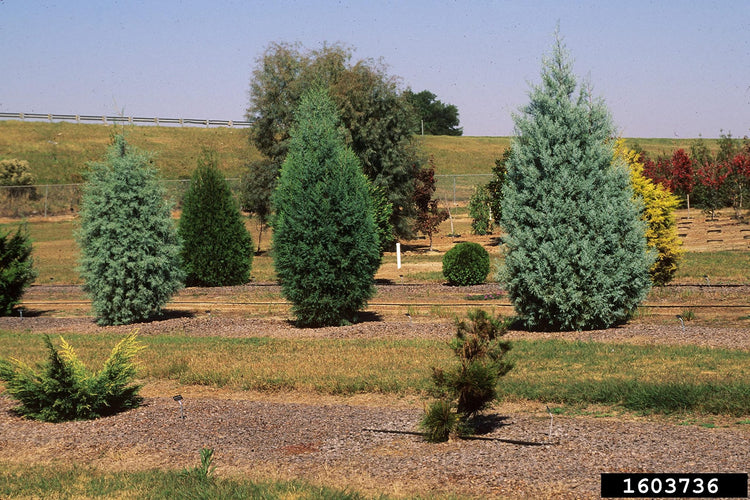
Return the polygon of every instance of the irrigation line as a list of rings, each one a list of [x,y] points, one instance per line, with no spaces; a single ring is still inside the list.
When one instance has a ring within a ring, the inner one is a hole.
[[[481,307],[513,307],[512,303],[500,303],[474,301],[470,302],[432,302],[428,303],[412,302],[388,303],[368,303],[368,308],[377,307]],[[238,301],[234,302],[216,301],[170,301],[166,306],[291,306],[291,302],[285,301]],[[700,305],[682,304],[671,305],[653,304],[641,304],[639,308],[662,309],[745,309],[750,308],[750,304],[729,305],[709,304]],[[19,305],[24,306],[86,305],[90,305],[91,301],[24,301]]]

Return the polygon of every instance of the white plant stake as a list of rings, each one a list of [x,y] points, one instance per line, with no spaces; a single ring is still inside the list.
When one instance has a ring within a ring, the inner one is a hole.
[[[548,435],[548,442],[551,442],[551,435],[553,423],[553,415],[549,407],[546,404],[546,408],[550,416],[550,423]]]

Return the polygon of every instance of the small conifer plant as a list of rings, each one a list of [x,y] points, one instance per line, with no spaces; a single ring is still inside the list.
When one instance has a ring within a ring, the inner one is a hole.
[[[649,272],[653,259],[646,246],[645,225],[640,219],[640,210],[634,200],[628,169],[621,160],[613,164],[614,126],[604,103],[591,97],[588,87],[578,87],[562,43],[558,36],[551,57],[543,62],[542,83],[530,92],[530,102],[515,118],[516,136],[512,142],[512,151],[506,163],[507,177],[503,192],[502,225],[507,234],[504,239],[506,246],[505,268],[498,280],[503,282],[521,320],[530,328],[557,330],[584,330],[605,328],[628,319],[648,293],[651,283]]]
[[[283,294],[292,302],[298,325],[303,327],[334,326],[355,321],[357,313],[374,293],[374,275],[380,263],[380,249],[368,184],[355,154],[346,146],[340,131],[337,112],[325,90],[316,88],[304,94],[299,108],[297,124],[292,130],[288,152],[273,199],[276,215],[274,222],[274,266],[281,282]]]
[[[6,392],[21,403],[15,410],[20,414],[29,418],[50,422],[93,419],[110,415],[139,406],[142,400],[138,393],[140,386],[132,383],[136,373],[136,366],[133,359],[143,347],[137,339],[136,333],[131,333],[116,344],[100,372],[92,372],[85,367],[69,344],[61,336],[58,349],[46,334],[44,340],[49,352],[49,359],[39,372],[19,359],[0,359],[0,379],[6,383]]]
[[[477,185],[470,199],[468,208],[469,210],[469,215],[472,219],[471,226],[473,234],[482,235],[491,234],[492,230],[490,198],[488,187],[483,185]]]
[[[484,283],[490,270],[490,259],[489,254],[486,249],[479,244],[474,242],[462,242],[457,244],[445,253],[442,260],[443,274],[451,285],[463,286],[474,285]]]
[[[26,226],[21,225],[12,236],[10,230],[7,234],[0,231],[0,315],[10,315],[14,306],[19,303],[26,287],[32,283],[37,274],[33,267],[33,260],[31,256],[32,247]]]
[[[229,185],[217,167],[218,161],[215,152],[205,149],[198,161],[198,166],[192,177],[190,187],[184,198],[178,232],[182,244],[181,255],[187,286],[223,286],[244,284],[249,280],[253,254],[253,244],[251,236],[245,226],[239,207],[232,194]]]
[[[468,321],[457,322],[456,335],[449,344],[457,359],[457,365],[446,370],[434,368],[432,376],[434,387],[432,393],[437,399],[428,410],[420,423],[420,427],[424,432],[428,441],[445,441],[452,435],[461,436],[471,434],[474,429],[474,418],[482,411],[488,408],[498,398],[497,385],[500,379],[512,369],[512,364],[503,358],[511,347],[510,343],[500,339],[508,330],[507,322],[492,317],[482,310],[468,312]]]
[[[103,163],[93,163],[84,186],[80,214],[80,226],[77,237],[81,249],[80,272],[85,283],[84,287],[91,297],[98,324],[104,325],[127,324],[146,320],[160,313],[163,306],[183,285],[183,274],[180,264],[178,239],[169,204],[165,199],[165,190],[159,181],[148,156],[129,147],[122,135],[116,135]]]

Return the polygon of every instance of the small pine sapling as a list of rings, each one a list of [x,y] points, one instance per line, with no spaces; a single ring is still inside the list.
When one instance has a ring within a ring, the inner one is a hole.
[[[433,368],[432,376],[434,387],[432,394],[439,399],[428,410],[420,423],[420,427],[429,441],[444,441],[452,435],[460,436],[470,434],[474,431],[474,418],[498,399],[497,386],[500,378],[509,372],[514,366],[503,358],[511,347],[510,343],[500,339],[508,330],[508,323],[492,317],[482,310],[469,311],[468,321],[457,322],[456,334],[449,344],[458,360],[457,365],[448,369]]]

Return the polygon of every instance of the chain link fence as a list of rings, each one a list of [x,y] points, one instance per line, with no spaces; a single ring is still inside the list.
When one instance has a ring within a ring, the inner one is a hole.
[[[0,186],[0,217],[13,218],[40,217],[46,217],[77,214],[80,208],[83,184],[50,184],[46,185],[14,186]],[[168,180],[162,181],[169,199],[179,208],[183,198],[189,187],[190,179],[182,180]],[[235,196],[239,196],[240,180],[235,178],[227,179]]]
[[[12,218],[45,217],[77,214],[80,206],[83,184],[47,184],[45,185],[17,186],[0,186],[0,217]],[[435,198],[442,203],[450,203],[454,206],[467,204],[477,185],[487,184],[492,177],[492,174],[472,174],[470,175],[436,175],[436,189]],[[168,197],[179,208],[182,200],[189,187],[190,179],[168,180],[163,181]],[[234,194],[238,197],[240,189],[240,180],[236,178],[227,179]]]

